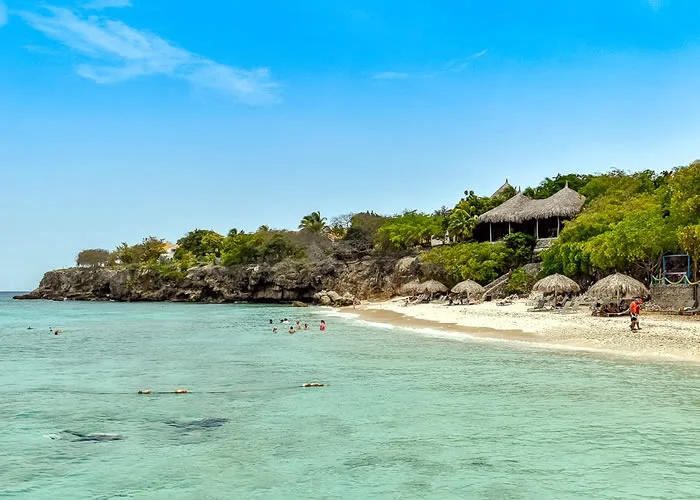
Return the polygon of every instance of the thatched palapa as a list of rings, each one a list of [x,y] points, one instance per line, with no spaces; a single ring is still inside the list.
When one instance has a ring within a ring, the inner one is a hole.
[[[418,280],[414,280],[401,286],[399,289],[399,293],[406,295],[414,295],[420,291],[420,284]]]
[[[580,293],[580,286],[573,280],[563,275],[557,274],[553,274],[538,281],[533,287],[533,291],[540,292],[547,294],[552,293],[566,293],[570,292],[575,293]]]
[[[474,281],[470,280],[466,280],[461,282],[456,285],[451,289],[451,293],[458,294],[465,294],[469,296],[478,296],[483,294],[485,290],[483,287]]]
[[[429,280],[419,284],[419,292],[429,293],[433,294],[434,293],[445,293],[449,290],[445,285],[435,280]]]
[[[522,193],[518,193],[500,205],[490,210],[479,216],[478,221],[485,223],[520,222],[523,220],[520,215],[525,209],[526,205],[533,201]]]
[[[567,186],[548,198],[540,200],[532,200],[520,192],[499,206],[481,215],[478,219],[480,223],[514,223],[518,224],[530,220],[542,220],[557,217],[570,218],[580,213],[586,198],[573,190]]]
[[[628,276],[622,274],[616,273],[600,280],[593,285],[588,291],[588,295],[594,298],[604,299],[617,298],[626,298],[645,297],[650,293],[646,286],[637,280]]]

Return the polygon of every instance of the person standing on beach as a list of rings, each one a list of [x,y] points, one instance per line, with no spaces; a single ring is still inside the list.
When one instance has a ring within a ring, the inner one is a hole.
[[[641,330],[639,323],[639,316],[641,309],[641,305],[642,299],[635,299],[630,305],[631,329],[632,331],[637,330]]]

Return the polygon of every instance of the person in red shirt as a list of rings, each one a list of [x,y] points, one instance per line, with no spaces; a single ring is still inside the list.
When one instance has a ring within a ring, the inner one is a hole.
[[[642,299],[637,299],[630,304],[631,329],[632,330],[641,330],[639,323],[639,316],[641,308]]]

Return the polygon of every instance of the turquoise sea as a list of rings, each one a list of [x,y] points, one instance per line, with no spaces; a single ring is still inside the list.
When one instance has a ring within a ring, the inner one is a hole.
[[[36,499],[142,498],[147,499],[464,498],[487,499],[676,499],[700,497],[700,367],[690,364],[654,363],[545,350],[422,331],[380,327],[320,310],[272,306],[14,301],[0,293],[0,497]],[[269,318],[308,321],[314,328],[308,332],[272,335]],[[303,383],[318,381],[329,385],[319,388],[300,388]],[[330,325],[325,335],[317,331],[320,318]],[[167,394],[176,388],[187,388],[189,394]],[[140,388],[164,393],[136,395]],[[51,335],[49,327],[64,329],[62,335]],[[100,442],[97,433],[116,439]]]

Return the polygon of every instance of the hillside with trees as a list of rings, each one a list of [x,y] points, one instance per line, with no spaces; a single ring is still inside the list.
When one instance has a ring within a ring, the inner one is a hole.
[[[449,286],[467,278],[485,284],[508,272],[514,272],[512,289],[524,291],[532,280],[519,269],[533,259],[534,237],[517,232],[496,243],[480,243],[473,238],[478,216],[499,205],[516,193],[509,187],[496,197],[480,196],[469,190],[450,208],[444,206],[429,214],[413,210],[391,215],[383,215],[370,211],[327,218],[318,211],[301,217],[297,230],[274,229],[267,226],[248,232],[234,228],[223,234],[207,229],[194,229],[177,240],[178,247],[171,259],[164,257],[165,240],[150,235],[134,245],[123,243],[113,250],[85,249],[78,254],[76,264],[82,267],[116,269],[146,269],[175,280],[183,280],[192,269],[207,266],[231,268],[254,265],[337,269],[358,262],[372,262],[378,277],[404,256],[416,257],[415,278],[437,278]],[[523,193],[533,199],[547,198],[567,185],[586,197],[584,209],[578,217],[565,223],[559,237],[550,248],[540,254],[543,275],[561,273],[583,282],[615,272],[627,273],[646,281],[659,272],[662,257],[667,254],[688,253],[696,263],[700,256],[700,160],[689,165],[659,172],[647,171],[631,173],[615,170],[600,174],[562,174],[525,189]],[[444,245],[432,246],[436,239],[445,241]]]

